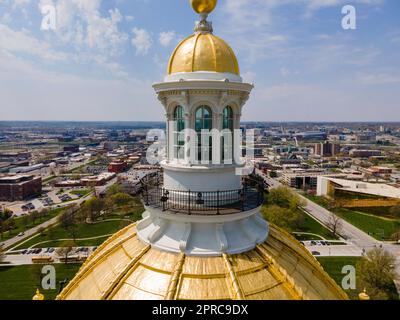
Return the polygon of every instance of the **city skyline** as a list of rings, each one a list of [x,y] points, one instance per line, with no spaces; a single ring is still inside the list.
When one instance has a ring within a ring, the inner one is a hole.
[[[159,104],[153,94],[152,83],[163,80],[167,58],[180,40],[189,35],[195,17],[184,1],[107,1],[58,1],[2,0],[0,4],[0,74],[2,103],[0,120],[130,121],[162,121]],[[343,1],[267,1],[221,0],[219,4],[220,9],[211,15],[216,35],[226,40],[237,53],[243,78],[257,85],[243,115],[243,121],[290,122],[337,122],[347,121],[376,122],[399,121],[395,117],[398,108],[399,94],[397,88],[400,81],[398,53],[400,42],[400,28],[396,19],[399,4],[392,0],[355,0],[351,3],[357,10],[357,30],[343,30],[341,26]],[[57,5],[57,30],[40,31],[42,16],[38,6],[48,4]]]

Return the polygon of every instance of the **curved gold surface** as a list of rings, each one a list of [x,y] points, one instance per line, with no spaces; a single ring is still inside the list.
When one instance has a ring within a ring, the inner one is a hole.
[[[223,40],[211,33],[196,33],[183,40],[175,49],[170,59],[167,73],[170,74],[185,72],[194,72],[201,71],[225,73],[230,73],[240,75],[239,65],[236,57],[230,46]]]
[[[216,257],[199,257],[174,254],[153,249],[143,243],[137,238],[135,225],[131,225],[109,239],[92,254],[75,277],[57,298],[63,300],[147,300],[151,299],[184,300],[219,300],[244,299],[257,300],[347,299],[346,295],[323,270],[315,258],[289,234],[272,226],[268,240],[253,250],[242,254]]]
[[[207,14],[211,13],[215,8],[217,4],[217,0],[190,0],[191,4],[194,11],[200,14],[206,13]]]

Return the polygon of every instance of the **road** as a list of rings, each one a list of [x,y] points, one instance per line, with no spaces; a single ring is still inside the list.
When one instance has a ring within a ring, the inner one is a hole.
[[[1,246],[3,245],[5,249],[9,248],[22,241],[23,240],[28,239],[38,233],[41,228],[47,228],[57,223],[58,221],[58,216],[55,217],[31,229],[25,231],[23,236],[19,237],[18,236],[5,241],[0,243],[0,247]],[[92,192],[85,197],[78,200],[74,202],[70,202],[60,205],[60,207],[65,207],[75,203],[76,204],[80,206],[87,198],[93,195]]]
[[[375,239],[363,231],[357,228],[343,219],[340,235],[350,244],[346,246],[336,246],[330,249],[318,246],[319,247],[313,246],[314,247],[306,246],[311,251],[317,251],[324,255],[338,256],[339,254],[347,256],[358,256],[363,253],[364,250],[367,251],[375,247],[381,247],[393,254],[396,258],[396,270],[399,278],[396,283],[400,295],[400,245],[382,242]],[[329,219],[332,213],[326,209],[299,194],[300,197],[305,200],[306,204],[305,209],[311,216],[327,227]],[[276,188],[283,185],[279,181],[269,178],[260,170],[256,169],[256,174],[262,177],[267,184],[272,188]]]

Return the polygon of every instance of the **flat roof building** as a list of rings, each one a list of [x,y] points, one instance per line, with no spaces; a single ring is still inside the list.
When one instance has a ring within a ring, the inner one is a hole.
[[[40,195],[42,191],[42,181],[41,177],[37,177],[33,175],[17,175],[13,176],[6,176],[0,178],[0,201],[10,201],[8,202],[25,200],[27,198]]]

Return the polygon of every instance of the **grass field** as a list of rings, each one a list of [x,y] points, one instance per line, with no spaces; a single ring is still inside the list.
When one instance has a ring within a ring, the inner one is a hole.
[[[128,221],[120,220],[115,221],[107,221],[94,224],[85,224],[87,223],[78,224],[76,228],[76,239],[90,238],[108,235],[112,234],[118,231],[129,223]],[[62,243],[55,240],[62,239],[68,239],[72,238],[71,234],[59,225],[46,231],[42,234],[22,244],[15,249],[26,249],[31,247],[44,248],[58,246]],[[103,238],[78,241],[77,246],[96,246],[102,243],[106,240],[106,237]],[[42,244],[40,243],[45,241],[51,241]],[[36,244],[40,245],[35,246]]]
[[[357,264],[361,257],[317,257],[318,261],[320,262],[324,269],[341,288],[341,283],[345,274],[342,274],[342,270],[344,266],[350,265],[356,267]],[[345,291],[348,295],[350,299],[359,300],[358,294],[361,293],[364,288],[359,288],[357,283],[357,290],[352,290],[350,289]],[[393,282],[393,286],[390,289],[390,294],[394,299],[398,300],[398,294],[395,286]]]
[[[324,269],[341,288],[341,283],[345,274],[342,274],[342,270],[344,266],[350,265],[356,267],[357,262],[360,260],[360,257],[317,257],[318,261],[320,262]],[[345,290],[348,295],[350,299],[354,299],[358,300],[358,294],[361,292],[357,290],[353,290]]]
[[[373,237],[378,240],[389,240],[392,234],[396,232],[400,232],[400,219],[391,219],[371,214],[353,210],[342,208],[340,209],[336,209],[335,213],[345,220],[361,230],[369,234]],[[327,208],[327,201],[325,198],[311,195],[305,195],[307,198],[323,207]]]
[[[300,210],[299,209],[299,213],[303,216],[304,221],[301,227],[296,229],[295,232],[302,232],[316,234],[327,240],[337,240],[338,238],[328,229],[321,224],[316,220],[307,214]],[[314,237],[310,235],[311,236],[295,236],[300,240],[320,240],[320,238],[318,237]]]
[[[70,192],[70,193],[74,195],[83,197],[90,193],[92,191],[88,189],[80,189],[78,190],[74,190]]]
[[[0,267],[0,300],[31,300],[34,295],[37,288],[40,288],[41,278],[41,265],[27,265],[29,266]],[[72,279],[80,268],[80,264],[55,264],[56,274],[57,290],[42,291],[46,300],[54,300],[58,294],[59,286],[59,281],[68,280]]]
[[[32,228],[45,222],[53,218],[58,215],[66,209],[64,208],[56,208],[58,209],[51,210],[47,216],[36,220],[35,223],[29,223],[26,225],[24,225],[24,217],[14,218],[15,223],[15,227],[11,232],[5,232],[0,239],[2,241],[4,241],[14,237],[18,234]]]
[[[395,220],[384,218],[377,217],[372,215],[346,209],[339,209],[334,212],[348,222],[352,224],[358,228],[369,234],[378,240],[386,240],[390,239],[391,235],[395,233],[400,231],[400,220]]]

